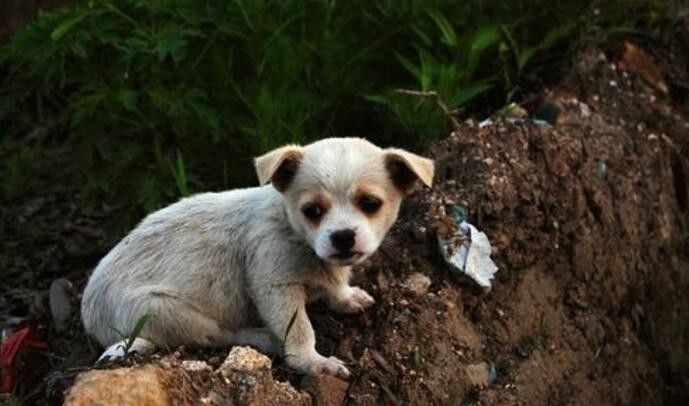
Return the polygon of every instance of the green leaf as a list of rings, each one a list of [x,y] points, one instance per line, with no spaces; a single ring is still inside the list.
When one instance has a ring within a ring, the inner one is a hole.
[[[175,27],[162,32],[158,40],[155,51],[158,56],[159,61],[162,61],[169,56],[177,63],[184,59],[186,55],[186,48],[188,44],[187,38],[191,36],[201,36],[200,31]]]
[[[119,330],[116,328],[112,326],[109,326],[109,328],[115,332],[120,338],[121,339],[123,340],[127,338],[127,335],[123,333]]]
[[[508,41],[510,46],[515,54],[515,55],[519,53],[519,48],[512,34],[510,29],[505,25],[501,25],[500,27],[505,37]]]
[[[117,92],[116,97],[117,101],[126,109],[124,110],[134,111],[136,108],[137,100],[138,96],[138,92],[130,89],[121,89]]]
[[[177,149],[176,158],[176,166],[173,166],[170,162],[170,169],[178,187],[178,191],[182,197],[189,196],[190,193],[188,185],[188,180],[184,162],[181,152]]]
[[[284,338],[283,343],[285,343],[288,336],[296,320],[298,313],[298,309],[295,309],[295,310],[292,316],[291,317],[290,321],[289,321],[286,329]]]
[[[58,41],[71,29],[78,23],[84,19],[89,13],[84,13],[71,18],[64,21],[57,27],[51,32],[50,37],[52,41]]]
[[[433,42],[432,41],[428,35],[415,25],[412,25],[411,28],[417,35],[421,41],[424,46],[431,46]]]
[[[460,107],[466,104],[473,99],[479,95],[493,88],[495,86],[489,82],[487,83],[479,83],[463,88],[453,97],[451,106],[454,108]]]
[[[151,318],[151,314],[145,314],[139,318],[136,322],[134,327],[130,333],[127,343],[127,350],[130,348],[134,341],[141,333],[144,328]]]
[[[518,72],[522,72],[523,70],[533,57],[540,49],[537,47],[531,47],[533,48],[528,48],[524,50],[518,55],[517,60],[517,64]]]
[[[421,81],[421,71],[419,67],[418,67],[406,57],[399,53],[395,51],[395,55],[404,68],[412,74],[417,80]]]
[[[385,105],[389,104],[389,100],[387,96],[379,94],[377,95],[373,94],[375,95],[363,95],[363,98],[373,103],[381,105]]]
[[[499,42],[501,38],[501,29],[497,26],[486,26],[488,27],[483,27],[474,35],[471,46],[471,53],[482,51],[487,48]]]
[[[438,71],[437,67],[441,66],[441,63],[432,55],[428,52],[422,49],[419,49],[419,58],[421,62],[421,67],[419,80],[421,89],[422,91],[426,91],[430,90],[433,78],[438,76]]]
[[[549,48],[553,46],[557,42],[563,38],[571,33],[576,27],[576,23],[574,22],[555,28],[548,32],[541,45],[541,48]]]
[[[458,42],[456,34],[452,26],[448,20],[441,13],[435,9],[428,10],[428,15],[432,18],[438,27],[441,32],[442,36],[442,42],[450,46],[456,46]]]

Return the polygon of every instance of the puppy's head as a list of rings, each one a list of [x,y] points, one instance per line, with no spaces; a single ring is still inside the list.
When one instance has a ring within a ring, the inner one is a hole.
[[[434,173],[433,161],[400,149],[382,149],[365,140],[356,138],[329,138],[303,147],[291,145],[279,148],[255,159],[259,182],[263,185],[270,182],[284,196],[289,220],[294,230],[304,238],[322,260],[332,264],[342,266],[360,263],[377,249],[385,235],[396,219],[402,198],[411,192],[418,183],[431,187]]]

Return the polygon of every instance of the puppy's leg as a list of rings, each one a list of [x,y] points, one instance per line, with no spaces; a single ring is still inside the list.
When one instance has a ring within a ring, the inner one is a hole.
[[[145,314],[151,314],[151,319],[140,335],[160,345],[192,345],[208,347],[227,345],[232,340],[232,334],[220,326],[218,321],[206,314],[195,304],[177,296],[174,292],[164,291],[155,288],[135,301],[133,308],[136,313],[130,314],[130,320],[135,320]]]
[[[264,285],[256,288],[255,303],[261,316],[273,333],[283,341],[285,360],[289,366],[301,372],[309,374],[319,374],[324,373],[345,378],[349,377],[350,373],[342,361],[335,357],[324,357],[315,350],[315,334],[305,309],[306,297],[305,288],[297,284],[283,284],[281,285]]]
[[[368,293],[361,288],[349,285],[349,281],[351,277],[351,267],[332,269],[330,273],[333,277],[325,281],[323,286],[326,292],[327,298],[330,306],[333,310],[344,313],[357,313],[372,305],[375,301]]]
[[[148,354],[153,352],[156,346],[175,346],[179,345],[216,346],[229,345],[235,337],[233,333],[220,327],[217,321],[199,311],[196,307],[171,295],[158,292],[153,293],[149,292],[131,299],[132,305],[128,311],[122,312],[119,324],[116,328],[124,334],[128,334],[139,318],[149,314],[151,318],[129,348],[128,353],[136,352],[140,354]],[[97,361],[124,357],[127,339],[125,338],[109,346]],[[114,331],[113,326],[100,326]]]
[[[231,338],[229,344],[234,345],[251,346],[266,354],[279,356],[282,355],[282,344],[280,339],[267,328],[246,328],[233,331],[230,335]]]
[[[130,350],[142,350],[155,345],[137,345],[139,338],[159,346],[195,345],[200,346],[216,346],[229,345],[233,337],[232,333],[221,327],[217,321],[200,310],[198,306],[177,296],[175,292],[160,286],[149,286],[135,289],[122,296],[116,308],[111,311],[112,317],[99,323],[92,323],[89,333],[94,335],[103,344],[108,348],[101,358],[107,357],[119,357],[124,356],[122,337],[117,332],[128,335],[141,316],[150,315],[150,319],[144,327]]]

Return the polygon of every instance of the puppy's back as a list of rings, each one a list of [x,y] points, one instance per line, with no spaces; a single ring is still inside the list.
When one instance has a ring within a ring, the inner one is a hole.
[[[119,242],[98,264],[85,289],[82,301],[82,317],[86,331],[94,335],[104,346],[120,339],[114,329],[126,332],[133,326],[141,310],[134,308],[148,295],[168,295],[189,303],[214,318],[230,325],[242,323],[240,312],[248,303],[241,285],[244,264],[242,260],[250,244],[245,240],[254,228],[252,223],[259,221],[260,206],[276,205],[275,192],[270,187],[235,190],[219,193],[205,193],[183,199],[146,217],[133,231]],[[234,309],[227,306],[228,302],[234,304]]]

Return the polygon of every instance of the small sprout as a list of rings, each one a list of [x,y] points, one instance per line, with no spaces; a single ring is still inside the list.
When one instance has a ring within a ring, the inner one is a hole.
[[[125,349],[125,353],[127,353],[133,344],[134,340],[139,336],[142,331],[151,319],[151,314],[145,314],[139,318],[136,322],[134,327],[130,333]]]
[[[298,313],[298,309],[295,309],[295,310],[288,324],[286,329],[284,338],[282,342],[282,351],[286,358],[289,354],[286,353],[285,348],[285,344],[288,336],[296,320]]]
[[[120,331],[114,327],[109,327],[112,329],[118,334],[125,343],[124,345],[120,346],[123,350],[125,358],[129,357],[129,351],[137,337],[139,336],[152,317],[150,314],[146,314],[138,318],[133,328],[130,332],[128,336]]]

